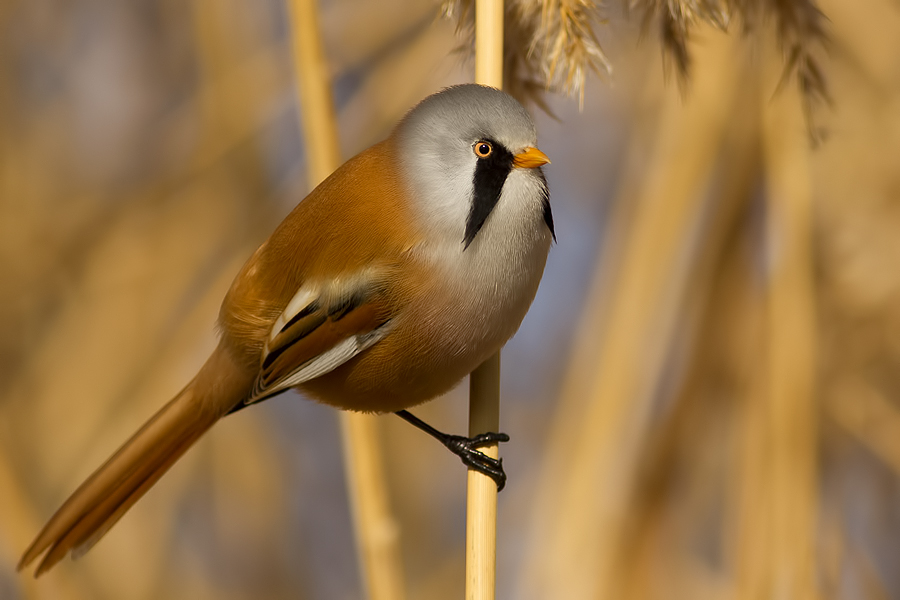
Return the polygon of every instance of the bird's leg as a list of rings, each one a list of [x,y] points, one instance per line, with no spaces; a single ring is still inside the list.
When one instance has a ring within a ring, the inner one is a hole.
[[[479,451],[478,448],[495,443],[510,441],[509,435],[502,433],[483,433],[470,438],[441,432],[405,410],[401,410],[395,414],[436,439],[461,459],[464,464],[488,476],[496,483],[498,492],[502,490],[505,485],[507,478],[502,465],[502,459],[495,459]]]

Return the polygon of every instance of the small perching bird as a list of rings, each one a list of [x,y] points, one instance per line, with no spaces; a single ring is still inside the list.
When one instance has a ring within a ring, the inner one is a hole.
[[[509,95],[492,88],[472,84],[450,87],[425,99],[408,113],[389,137],[348,161],[301,201],[242,267],[223,301],[219,317],[220,343],[195,378],[72,494],[42,530],[20,560],[20,570],[46,552],[35,574],[41,575],[71,551],[77,555],[92,547],[201,435],[224,416],[295,387],[316,400],[347,410],[379,413],[394,412],[438,438],[467,464],[492,476],[501,488],[505,479],[500,462],[476,450],[482,444],[509,439],[504,434],[490,433],[471,439],[439,433],[404,410],[444,393],[495,352],[515,333],[535,296],[554,234],[547,184],[540,167],[550,161],[536,146],[536,127],[526,110]]]

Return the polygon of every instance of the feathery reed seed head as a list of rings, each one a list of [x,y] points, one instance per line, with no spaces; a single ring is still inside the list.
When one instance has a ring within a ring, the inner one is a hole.
[[[811,123],[814,106],[828,100],[827,84],[815,55],[828,39],[823,26],[825,18],[813,0],[620,0],[626,12],[642,12],[645,28],[655,23],[664,55],[674,67],[681,81],[689,83],[691,71],[690,36],[696,25],[706,23],[725,31],[735,20],[742,21],[745,31],[752,31],[755,24],[768,18],[773,19],[785,57],[784,81],[794,80],[800,91],[811,136],[815,141],[819,136]],[[548,90],[578,97],[581,106],[588,71],[609,75],[613,69],[595,34],[596,27],[606,23],[601,14],[603,3],[595,0],[510,0],[506,3],[504,66],[505,89],[522,100],[534,102],[542,106],[541,91]],[[474,0],[444,0],[441,13],[447,18],[456,20],[458,29],[466,33],[470,49],[474,38]]]

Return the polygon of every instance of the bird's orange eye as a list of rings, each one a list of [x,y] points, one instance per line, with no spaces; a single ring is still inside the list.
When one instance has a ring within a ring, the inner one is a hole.
[[[478,141],[474,146],[474,151],[476,155],[480,158],[486,158],[491,155],[493,150],[492,145],[488,142],[482,141]]]

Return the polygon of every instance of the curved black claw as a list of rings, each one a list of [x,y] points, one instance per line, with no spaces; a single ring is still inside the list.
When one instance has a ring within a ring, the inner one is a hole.
[[[399,410],[395,414],[405,421],[417,427],[446,446],[448,450],[459,457],[467,467],[470,467],[494,480],[497,485],[498,493],[506,484],[506,475],[503,471],[503,459],[497,458],[492,458],[483,452],[479,452],[478,448],[501,442],[509,442],[509,436],[504,433],[480,433],[473,437],[468,438],[460,435],[452,435],[439,431],[418,417],[405,410]]]
[[[448,449],[459,457],[465,465],[491,478],[497,486],[497,491],[500,492],[505,486],[507,478],[502,465],[502,459],[495,459],[481,452],[477,448],[496,443],[510,441],[508,434],[488,432],[470,438],[456,435],[448,435],[441,441]]]
[[[404,409],[395,413],[400,417],[438,440],[461,459],[465,465],[480,472],[489,477],[496,483],[498,492],[504,488],[507,477],[503,469],[502,460],[490,457],[479,451],[478,448],[497,443],[510,441],[509,435],[502,433],[482,433],[470,438],[462,436],[446,434],[434,428]]]

